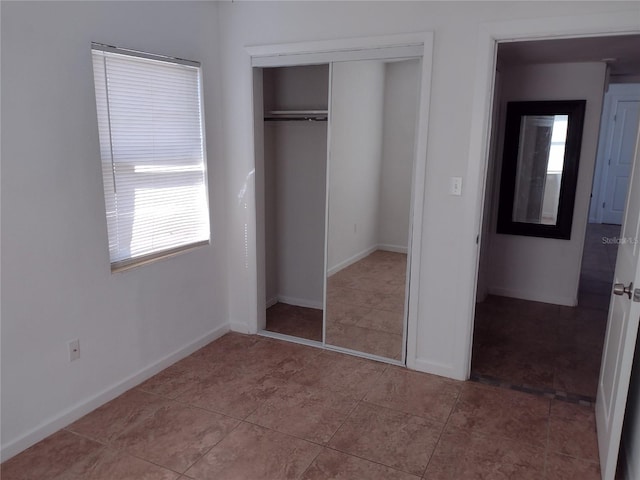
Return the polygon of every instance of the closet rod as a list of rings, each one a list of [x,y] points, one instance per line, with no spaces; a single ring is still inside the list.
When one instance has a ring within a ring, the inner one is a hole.
[[[266,121],[327,121],[328,115],[328,110],[274,110],[268,112],[264,119]]]
[[[322,117],[303,117],[299,116],[297,117],[265,117],[263,121],[297,121],[318,122],[316,121],[325,122],[328,120],[326,116]]]

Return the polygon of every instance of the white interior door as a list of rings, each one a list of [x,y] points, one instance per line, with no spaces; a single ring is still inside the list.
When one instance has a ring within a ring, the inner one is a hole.
[[[640,317],[640,132],[636,126],[635,149],[631,180],[629,184],[624,220],[618,251],[614,281],[618,290],[622,285],[630,292],[612,295],[598,388],[596,406],[597,431],[602,475],[603,480],[613,480],[615,473],[634,352]],[[635,290],[639,295],[634,295]]]
[[[618,224],[622,223],[627,191],[628,179],[631,172],[631,167],[635,145],[636,134],[638,127],[640,115],[640,101],[632,101],[622,100],[616,102],[613,133],[610,154],[608,161],[606,187],[602,218],[603,223]]]

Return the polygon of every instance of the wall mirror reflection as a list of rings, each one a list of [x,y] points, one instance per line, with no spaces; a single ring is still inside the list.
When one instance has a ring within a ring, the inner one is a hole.
[[[585,105],[585,100],[565,101],[509,102],[507,108],[498,222],[498,233],[570,239]]]
[[[410,213],[421,61],[414,59],[335,62],[332,66],[331,82],[328,187],[326,308],[325,315],[325,344],[399,361],[403,361],[406,310],[407,274],[407,256],[409,247]]]

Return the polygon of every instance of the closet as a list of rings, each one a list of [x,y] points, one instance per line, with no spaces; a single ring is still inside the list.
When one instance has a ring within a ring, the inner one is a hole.
[[[263,69],[265,218],[266,326],[266,330],[322,343],[324,288],[327,146],[329,66],[325,65],[272,68]]]
[[[378,49],[360,59],[345,58],[332,62],[303,65],[266,65],[254,68],[254,129],[256,156],[256,206],[258,237],[258,326],[261,334],[400,364],[404,363],[407,328],[411,219],[416,159],[416,133],[422,74],[422,58],[415,46],[405,48]]]

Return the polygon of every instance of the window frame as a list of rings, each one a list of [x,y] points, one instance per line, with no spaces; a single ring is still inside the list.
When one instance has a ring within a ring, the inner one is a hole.
[[[111,236],[108,225],[107,194],[105,187],[105,175],[101,170],[101,177],[103,185],[103,194],[105,218],[107,234],[110,268],[112,273],[122,272],[140,266],[149,264],[161,259],[170,258],[211,244],[211,214],[209,198],[208,177],[208,166],[207,149],[202,67],[201,63],[196,61],[145,52],[92,42],[91,47],[92,66],[95,52],[101,52],[186,66],[195,68],[197,72],[198,83],[199,119],[202,150],[202,175],[204,194],[204,207],[206,211],[207,240],[195,240],[179,245],[150,252],[142,255],[132,256],[118,260],[113,260],[110,246]],[[104,162],[100,148],[99,157],[102,171]],[[96,119],[99,125],[99,113],[96,105]],[[109,135],[109,143],[113,138],[110,130]],[[94,97],[97,101],[97,92],[94,90]],[[105,80],[105,89],[109,89]],[[94,87],[96,80],[94,71]]]

